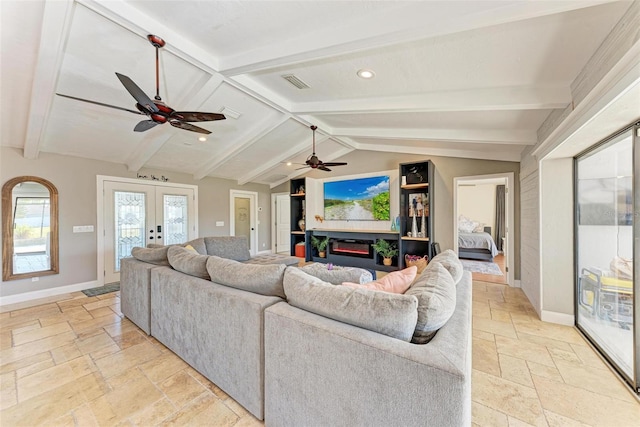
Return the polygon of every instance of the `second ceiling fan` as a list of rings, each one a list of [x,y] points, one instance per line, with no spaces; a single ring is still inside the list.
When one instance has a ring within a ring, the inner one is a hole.
[[[130,112],[136,114],[149,116],[149,120],[144,120],[140,122],[134,127],[134,131],[141,132],[148,130],[160,124],[168,123],[177,128],[204,134],[211,134],[209,130],[191,124],[188,122],[198,122],[222,120],[226,119],[225,115],[218,113],[176,111],[164,103],[159,94],[159,49],[165,45],[165,41],[161,38],[155,35],[148,35],[147,38],[151,44],[155,47],[156,53],[156,94],[153,101],[127,76],[116,72],[117,77],[126,89],[136,101],[136,107],[138,111],[85,99],[57,93],[60,96],[80,101]]]
[[[315,149],[315,131],[317,130],[317,126],[313,125],[309,127],[313,132],[313,138],[312,155],[308,157],[305,163],[307,165],[297,170],[307,168],[318,169],[324,171],[330,172],[332,170],[327,167],[342,166],[348,164],[344,162],[324,162],[319,159],[316,154]]]

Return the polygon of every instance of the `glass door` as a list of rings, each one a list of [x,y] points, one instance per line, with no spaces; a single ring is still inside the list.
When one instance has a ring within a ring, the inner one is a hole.
[[[634,287],[634,144],[633,129],[629,129],[576,158],[575,168],[576,178],[576,265],[577,269],[576,294],[576,324],[635,389],[637,376],[636,368],[637,346],[635,341],[634,306],[635,302]]]

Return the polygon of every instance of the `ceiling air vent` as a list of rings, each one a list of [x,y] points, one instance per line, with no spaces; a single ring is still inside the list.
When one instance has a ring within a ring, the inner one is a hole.
[[[282,75],[282,77],[294,86],[299,89],[306,89],[311,87],[308,85],[293,74],[289,74],[287,75]]]

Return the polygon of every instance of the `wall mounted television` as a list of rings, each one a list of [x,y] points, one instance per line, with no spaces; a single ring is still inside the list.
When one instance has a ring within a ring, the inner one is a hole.
[[[377,176],[372,177],[326,182],[324,184],[324,220],[340,220],[353,221],[357,220],[384,221],[390,220],[390,209],[389,176]]]

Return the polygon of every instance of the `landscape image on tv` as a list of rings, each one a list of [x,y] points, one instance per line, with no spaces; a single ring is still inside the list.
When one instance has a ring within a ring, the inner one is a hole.
[[[324,182],[324,220],[390,220],[389,176],[372,177],[330,182]]]

